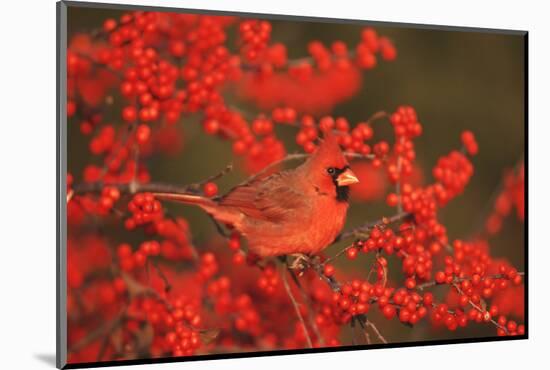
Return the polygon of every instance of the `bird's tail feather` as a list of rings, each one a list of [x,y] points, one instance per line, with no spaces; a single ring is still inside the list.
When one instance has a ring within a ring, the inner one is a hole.
[[[219,203],[213,200],[202,196],[189,194],[165,193],[153,193],[156,198],[160,200],[164,200],[193,205],[197,205],[219,222],[226,225],[231,225],[234,227],[238,225],[242,219],[242,214],[235,209],[234,208],[221,206]]]
[[[166,193],[152,193],[156,198],[160,200],[166,200],[180,203],[191,204],[197,205],[203,208],[210,208],[218,206],[216,202],[208,198],[202,196],[190,194]]]

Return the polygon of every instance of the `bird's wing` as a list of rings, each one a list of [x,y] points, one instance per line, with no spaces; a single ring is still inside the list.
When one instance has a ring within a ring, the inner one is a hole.
[[[281,172],[264,179],[255,181],[249,184],[236,187],[220,200],[220,205],[237,208],[247,216],[252,218],[274,222],[281,222],[287,220],[294,219],[301,214],[308,214],[308,210],[311,206],[301,189],[297,188],[291,172]]]

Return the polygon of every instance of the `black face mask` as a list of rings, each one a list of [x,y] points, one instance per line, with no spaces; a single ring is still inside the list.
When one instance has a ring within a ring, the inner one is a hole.
[[[349,198],[349,186],[339,186],[337,180],[340,174],[349,169],[349,165],[342,168],[331,167],[327,169],[327,172],[331,177],[336,188],[336,199],[341,202],[347,202]]]

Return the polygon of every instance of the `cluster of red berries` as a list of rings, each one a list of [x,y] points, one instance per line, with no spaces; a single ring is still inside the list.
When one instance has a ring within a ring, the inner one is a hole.
[[[208,252],[203,254],[200,258],[199,273],[202,279],[207,280],[209,279],[217,273],[219,269],[217,260],[215,254]]]
[[[102,121],[102,117],[100,114],[96,113],[91,113],[86,116],[86,118],[80,121],[80,132],[84,135],[90,135],[94,132],[95,128],[101,125]],[[73,101],[71,105],[72,105],[76,107],[76,105]],[[75,114],[75,112],[72,113]]]
[[[314,151],[317,146],[313,143],[319,136],[320,132],[324,132],[334,130],[338,133],[339,144],[348,152],[354,152],[366,155],[371,153],[371,145],[364,143],[373,137],[373,131],[369,124],[365,122],[359,122],[352,130],[347,119],[343,117],[334,118],[330,116],[321,117],[317,123],[311,115],[304,115],[301,119],[300,129],[296,136],[296,142],[303,148],[305,152],[310,153]],[[376,144],[376,152],[382,156],[386,154],[385,147],[387,143],[382,142]]]
[[[225,79],[226,72],[229,68],[229,53],[222,45],[225,40],[224,27],[229,23],[226,17],[188,17],[166,13],[135,12],[122,15],[119,21],[111,19],[104,21],[103,33],[109,39],[107,43],[93,39],[86,35],[78,35],[73,38],[68,54],[69,82],[69,116],[78,115],[83,133],[90,134],[101,124],[101,116],[85,105],[76,105],[76,98],[82,95],[82,102],[94,107],[104,100],[112,102],[112,95],[108,95],[108,89],[118,84],[121,94],[131,103],[122,108],[121,117],[124,121],[137,125],[131,138],[123,147],[113,148],[113,142],[118,135],[113,126],[105,125],[89,144],[93,155],[104,154],[105,166],[110,171],[102,177],[106,181],[129,181],[137,175],[145,181],[148,174],[138,173],[142,170],[132,163],[133,157],[128,155],[133,140],[142,145],[149,143],[152,135],[152,130],[149,123],[162,119],[169,123],[177,123],[182,113],[195,111],[208,102],[219,101],[219,94],[216,89]],[[158,52],[157,46],[163,44],[163,37],[169,37],[170,52],[174,57],[188,57],[187,63],[180,69],[169,57]],[[182,27],[177,31],[165,25],[172,23]],[[186,88],[178,88],[180,79],[186,81]],[[124,174],[115,173],[120,169],[126,169]],[[120,126],[120,132],[126,129]],[[105,172],[101,169],[95,172]]]
[[[146,232],[157,235],[162,239],[160,242],[161,250],[160,252],[162,256],[168,260],[190,260],[194,257],[193,255],[194,247],[191,240],[189,226],[186,220],[182,218],[165,218],[157,220],[146,228]]]
[[[208,284],[207,291],[209,297],[213,302],[215,311],[217,315],[223,316],[227,315],[232,317],[230,327],[227,329],[233,330],[250,335],[254,338],[261,338],[266,344],[270,343],[274,348],[278,339],[274,336],[270,336],[265,332],[266,328],[262,324],[261,313],[249,294],[245,293],[234,295],[231,288],[233,287],[232,280],[227,276],[221,276],[217,279],[213,280]],[[235,343],[235,337],[220,338],[222,342],[229,346]],[[235,285],[243,285],[242,281],[235,281]],[[260,291],[264,291],[260,287]]]
[[[133,215],[125,221],[125,227],[130,230],[134,229],[135,227],[150,223],[163,218],[163,211],[161,203],[150,193],[137,193],[128,204],[128,211]]]
[[[349,322],[355,317],[367,313],[373,305],[378,308],[385,318],[390,320],[396,317],[402,322],[410,325],[414,325],[428,314],[434,297],[431,293],[427,293],[423,296],[416,292],[401,288],[396,290],[395,288],[385,287],[381,283],[373,284],[366,281],[354,280],[343,285],[340,292],[332,294],[332,305],[325,305],[322,311],[324,315],[320,321],[330,321],[340,324]]]
[[[376,54],[379,53],[384,60],[391,61],[395,59],[397,55],[397,51],[392,43],[388,38],[379,36],[375,30],[371,28],[365,28],[361,34],[361,41],[356,48],[356,59],[359,66],[368,69],[373,68],[376,64]]]
[[[271,115],[273,122],[277,123],[288,124],[294,124],[297,118],[297,114],[296,110],[291,107],[278,107],[274,109],[273,108]]]
[[[233,154],[244,157],[243,165],[247,172],[254,173],[274,162],[281,159],[286,155],[286,151],[282,142],[274,135],[273,128],[273,122],[262,116],[252,122],[252,128],[240,113],[232,111],[222,105],[212,105],[206,112],[207,118],[203,125],[206,133],[213,135],[217,134],[229,138],[233,140]]]
[[[228,17],[206,17],[157,13],[125,13],[119,20],[109,19],[104,22],[103,32],[108,39],[108,43],[101,43],[82,36],[83,41],[75,42],[69,57],[70,75],[81,78],[83,74],[91,74],[92,70],[107,71],[117,71],[119,75],[111,73],[110,84],[113,76],[123,78],[119,81],[121,94],[128,99],[130,104],[122,108],[121,116],[124,121],[137,125],[133,137],[136,142],[143,145],[150,141],[152,134],[150,123],[161,119],[169,123],[176,123],[182,114],[203,110],[206,117],[204,125],[206,133],[223,135],[235,139],[234,149],[237,154],[247,152],[245,167],[254,172],[286,154],[279,140],[271,136],[272,124],[264,121],[245,122],[238,112],[233,112],[226,107],[218,90],[238,69],[235,59],[224,46],[226,27],[232,24],[235,19]],[[318,83],[311,85],[316,94],[304,93],[301,85],[292,105],[304,97],[318,97],[314,105],[323,106],[326,94],[319,95],[320,90],[330,91],[340,99],[350,96],[350,92],[341,93],[339,88],[321,88],[320,83],[327,85],[329,80],[349,89],[359,80],[357,73],[352,73],[346,79],[346,74],[330,72],[335,68],[351,70],[347,48],[341,41],[336,41],[329,52],[320,42],[311,42],[309,49],[314,60],[324,75]],[[261,56],[262,62],[281,68],[286,65],[286,48],[280,44],[269,45],[271,25],[268,21],[244,20],[238,24],[245,59],[256,60]],[[113,173],[132,160],[127,147],[109,151],[108,139],[94,140],[91,146],[94,154],[106,154],[105,163]],[[389,40],[377,36],[373,29],[366,29],[361,44],[374,53],[381,52],[385,59],[393,59],[388,51],[393,48]],[[141,169],[133,165],[134,174],[122,176],[105,176],[106,180],[126,180]],[[162,40],[167,39],[169,56],[163,55],[157,45],[163,45]],[[250,72],[243,63],[244,79],[240,86],[246,85],[246,76],[257,73],[254,69]],[[180,69],[171,57],[186,58],[186,62]],[[98,122],[90,124],[90,119],[85,119],[86,132],[91,132]],[[364,153],[368,151],[368,146],[359,147],[356,141],[353,146]],[[71,100],[71,115],[78,111],[75,101]],[[262,141],[254,140],[253,134],[260,136],[269,135]],[[107,95],[107,85],[97,95]],[[72,95],[83,92],[76,85]],[[287,115],[281,122],[295,121]],[[181,78],[186,84],[184,88],[178,87]],[[267,89],[263,89],[265,97],[269,95]],[[273,122],[278,121],[276,113]],[[309,151],[314,148],[308,144]],[[284,97],[291,96],[283,92]],[[146,178],[147,174],[138,174]]]
[[[361,85],[362,77],[360,69],[347,60],[342,59],[331,63],[329,68],[325,70],[316,69],[312,66],[310,61],[299,61],[284,70],[267,74],[264,72],[259,78],[256,73],[245,73],[236,87],[236,92],[239,97],[252,102],[262,109],[266,110],[281,106],[291,106],[299,112],[306,113],[324,113],[330,111],[335,105],[355,95]]]
[[[78,239],[71,238],[67,240],[68,245],[67,270],[68,287],[77,288],[81,286],[88,274],[93,273],[105,265],[109,260],[109,251],[105,239],[97,236],[88,236]],[[80,249],[75,247],[80,245]]]
[[[129,323],[134,325],[140,322],[146,322],[151,325],[158,336],[158,340],[153,342],[151,348],[151,352],[160,355],[168,351],[174,356],[188,356],[194,354],[197,349],[202,346],[199,329],[202,324],[202,318],[199,312],[196,304],[184,297],[175,299],[168,301],[161,301],[150,298],[144,298],[133,300],[128,310],[128,314],[133,317],[134,322]]]
[[[116,74],[113,70],[105,68],[97,69],[96,67],[97,55],[104,44],[100,42],[96,42],[90,35],[84,34],[77,34],[70,41],[67,53],[67,69],[68,113],[83,121],[89,121],[89,124],[95,125],[100,116],[97,111],[97,107],[104,102],[107,91],[117,86],[117,78]]]
[[[244,61],[251,63],[256,63],[266,49],[270,40],[271,32],[271,25],[268,21],[252,20],[247,20],[239,23],[239,34],[241,42],[240,50],[243,57]]]
[[[473,166],[467,157],[458,151],[452,151],[448,156],[442,157],[438,161],[437,165],[434,167],[433,172],[434,178],[442,184],[446,195],[445,197],[439,197],[440,203],[444,203],[462,193],[465,187],[473,174]]]
[[[461,135],[461,140],[467,153],[473,156],[477,154],[478,152],[478,145],[474,135],[471,131],[464,131]]]
[[[136,268],[142,268],[146,265],[148,256],[156,256],[160,254],[160,243],[156,241],[146,241],[141,244],[138,250],[134,251],[130,245],[126,243],[120,244],[117,248],[117,255],[120,267],[124,271],[130,271]]]
[[[390,159],[387,168],[388,178],[394,184],[407,178],[413,174],[413,162],[416,157],[415,149],[413,139],[422,134],[422,126],[418,121],[417,114],[413,107],[407,106],[399,106],[397,110],[390,115],[389,119],[394,129],[395,141],[393,148],[393,158]],[[400,200],[392,196],[391,202],[387,203],[395,203],[393,206],[397,205]],[[407,184],[403,181],[403,185]]]
[[[228,241],[228,244],[229,248],[233,253],[232,262],[236,265],[241,265],[245,263],[246,261],[247,254],[245,253],[241,247],[241,242],[240,235],[237,233],[232,233]],[[250,263],[253,264],[255,263]]]
[[[239,332],[248,334],[255,337],[261,337],[264,329],[261,324],[261,316],[250,295],[245,293],[234,296],[231,290],[232,286],[231,279],[226,276],[222,276],[217,279],[211,281],[208,285],[207,289],[208,297],[213,301],[215,314],[223,316],[228,315],[232,317],[231,322],[231,326]],[[233,338],[221,338],[228,345],[235,342]]]
[[[524,219],[524,186],[524,166],[522,162],[518,169],[508,171],[505,175],[502,188],[495,201],[492,212],[488,217],[485,225],[486,231],[490,234],[496,234],[501,230],[503,221],[512,211],[515,207],[517,217],[520,221]]]
[[[67,218],[69,223],[73,225],[78,225],[84,222],[87,214],[103,217],[110,214],[121,195],[118,187],[108,186],[102,189],[101,193],[98,197],[86,196],[78,196],[78,202],[73,202],[69,201],[67,209]],[[68,174],[67,191],[68,199],[72,200],[74,196],[74,191],[71,187],[73,180],[72,175]]]
[[[270,263],[266,267],[262,269],[260,277],[257,282],[259,289],[267,295],[272,295],[280,283],[280,277],[274,265]]]
[[[313,59],[315,64],[320,71],[325,71],[331,68],[332,64],[338,62],[342,63],[347,63],[348,54],[347,45],[341,41],[337,41],[333,43],[330,50],[323,45],[320,41],[314,41],[309,43],[308,48],[309,53]]]
[[[143,133],[140,132],[141,126],[139,126],[134,135],[125,141],[115,138],[115,132],[112,126],[105,126],[108,130],[102,129],[98,135],[90,143],[90,149],[93,154],[98,155],[103,155],[104,166],[100,167],[92,165],[87,166],[85,170],[86,181],[100,181],[116,183],[124,183],[136,178],[143,182],[147,182],[149,177],[147,169],[143,166],[139,167],[132,155],[134,142],[142,144],[142,139]]]
[[[256,135],[261,136],[272,134],[274,127],[273,122],[262,115],[258,117],[252,121],[252,130]],[[287,117],[280,117],[281,114],[277,110],[277,115],[274,115],[274,121],[278,121],[275,118],[279,119],[283,118],[284,119]],[[294,120],[290,121],[293,122]]]
[[[105,213],[109,212],[113,207],[115,203],[119,200],[120,196],[120,192],[118,188],[109,186],[103,188],[99,202],[99,206],[101,210]]]
[[[104,125],[98,133],[90,142],[89,147],[92,154],[97,155],[110,151],[113,146],[115,142],[115,138],[116,132],[112,125]]]
[[[513,320],[507,320],[505,316],[498,316],[497,322],[501,327],[497,329],[497,335],[501,336],[510,335],[508,336],[525,335],[525,327],[523,324],[519,324]]]
[[[459,309],[454,310],[450,310],[446,304],[438,304],[434,309],[431,316],[432,322],[436,325],[445,325],[448,330],[453,331],[457,330],[458,327],[464,327],[467,325],[470,315],[466,316],[463,310]]]
[[[224,315],[228,313],[231,309],[232,298],[231,293],[231,280],[226,276],[222,276],[216,279],[212,279],[207,285],[206,290],[208,297],[213,300],[215,312],[220,315]]]
[[[283,142],[274,136],[270,135],[251,145],[245,157],[244,168],[248,173],[256,173],[271,164],[284,158],[287,153]]]
[[[359,86],[360,76],[358,69],[370,69],[376,66],[376,54],[380,54],[384,60],[391,61],[396,58],[396,49],[388,38],[379,36],[372,28],[364,28],[361,39],[355,50],[355,58],[344,42],[335,40],[329,48],[319,41],[313,41],[308,44],[308,50],[311,61],[307,58],[291,63],[287,59],[285,45],[277,44],[266,46],[269,36],[267,31],[254,33],[254,29],[262,29],[259,22],[254,23],[249,21],[241,23],[241,27],[245,29],[243,34],[249,39],[254,41],[252,45],[245,43],[246,58],[264,55],[262,64],[257,68],[251,69],[260,74],[260,78],[252,74],[245,75],[239,90],[240,96],[254,101],[257,105],[264,109],[274,108],[278,105],[290,105],[303,112],[324,111],[330,110],[334,105],[354,95]],[[289,68],[285,71],[281,71],[285,66]]]
[[[248,333],[254,335],[258,335],[260,331],[260,315],[254,307],[254,303],[250,296],[246,295],[242,295],[236,298],[235,305],[235,311],[237,312],[237,316],[234,322],[234,325],[237,330],[244,333]]]

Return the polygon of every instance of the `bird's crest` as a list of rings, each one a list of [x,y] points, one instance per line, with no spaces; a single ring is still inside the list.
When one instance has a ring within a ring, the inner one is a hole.
[[[313,153],[308,162],[317,164],[324,167],[330,166],[338,168],[344,168],[348,163],[342,151],[338,142],[338,137],[329,130],[324,132],[323,138],[321,142],[315,152]]]

